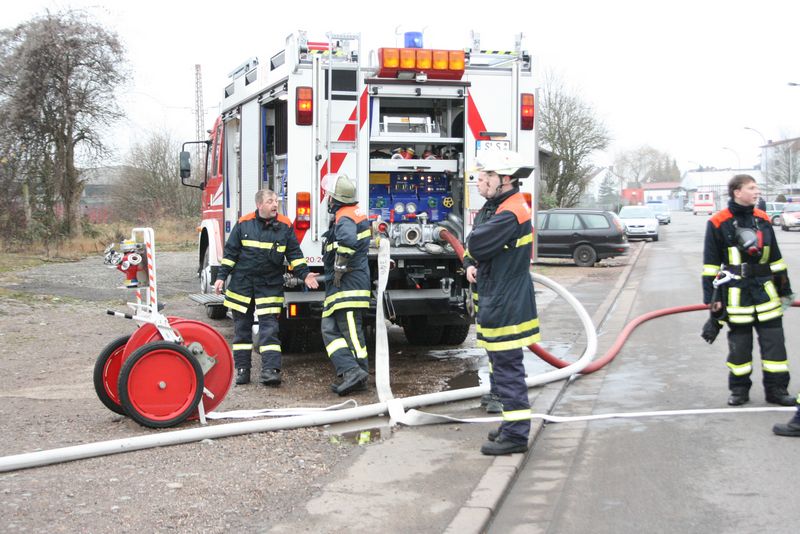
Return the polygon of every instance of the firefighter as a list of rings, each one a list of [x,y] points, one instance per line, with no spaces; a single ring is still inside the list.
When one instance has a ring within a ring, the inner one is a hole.
[[[264,189],[257,192],[255,196],[256,211],[241,217],[231,232],[225,245],[224,254],[214,287],[219,294],[229,274],[231,278],[225,293],[224,305],[231,309],[234,321],[233,351],[236,370],[235,384],[240,385],[250,383],[251,359],[253,344],[252,328],[255,314],[259,326],[257,347],[262,361],[260,380],[265,386],[279,386],[281,382],[281,352],[278,317],[283,307],[284,257],[299,279],[303,279],[306,286],[313,289],[318,287],[315,273],[310,273],[289,219],[278,213],[277,195],[271,190]]]
[[[507,151],[498,151],[479,157],[476,168],[479,172],[477,185],[480,194],[487,200],[477,216],[473,230],[468,237],[464,261],[468,282],[476,284],[479,300],[476,329],[478,345],[486,349],[490,362],[495,392],[501,399],[503,421],[499,428],[489,433],[489,441],[482,446],[481,452],[486,455],[502,455],[527,451],[531,413],[523,363],[522,347],[538,342],[540,338],[533,286],[529,273],[533,239],[530,208],[519,190],[519,179],[529,177],[533,167],[525,164],[518,153]]]
[[[335,369],[337,381],[331,385],[331,390],[341,396],[366,389],[368,377],[368,356],[362,324],[362,313],[370,306],[370,276],[367,255],[371,234],[368,218],[357,204],[355,183],[346,175],[328,174],[320,184],[327,195],[328,208],[331,218],[329,229],[323,235],[323,260],[326,280],[326,293],[323,306],[321,329],[327,353]]]
[[[737,406],[748,403],[752,369],[753,327],[758,334],[766,402],[784,406],[795,405],[795,400],[787,391],[790,378],[782,324],[783,309],[791,303],[791,290],[786,263],[783,259],[768,215],[755,207],[759,196],[759,189],[753,177],[745,174],[733,176],[728,185],[729,200],[728,207],[712,215],[706,226],[702,283],[705,303],[709,304],[712,314],[728,324],[728,384],[730,391],[728,405]],[[714,292],[713,283],[716,277],[729,280]]]

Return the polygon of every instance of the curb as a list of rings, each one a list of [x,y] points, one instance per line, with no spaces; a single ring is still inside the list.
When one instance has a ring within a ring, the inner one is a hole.
[[[467,500],[458,511],[444,532],[450,534],[478,534],[485,532],[530,454],[534,451],[534,446],[544,426],[544,420],[532,421],[528,444],[529,448],[527,453],[496,457],[474,489]],[[644,242],[638,247],[612,289],[593,315],[592,320],[598,330],[608,317],[612,306],[627,283],[631,273],[644,247]],[[572,379],[567,379],[560,384],[556,383],[544,385],[542,391],[533,403],[538,405],[541,398],[545,407],[545,413],[551,414]]]

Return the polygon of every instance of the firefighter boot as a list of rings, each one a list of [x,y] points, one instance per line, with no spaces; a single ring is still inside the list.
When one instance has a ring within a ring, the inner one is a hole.
[[[749,392],[747,389],[739,388],[733,388],[727,402],[729,406],[739,406],[749,402]]]
[[[796,402],[795,398],[789,394],[785,388],[774,388],[766,390],[765,394],[765,399],[767,403],[783,406],[794,406]]]
[[[337,390],[338,395],[343,396],[360,388],[365,388],[369,374],[360,367],[356,367],[348,370],[343,373],[342,381]]]
[[[503,405],[498,395],[492,393],[485,395],[481,398],[481,406],[485,406],[486,413],[493,414],[502,413]],[[484,398],[487,400],[484,402]]]
[[[260,378],[261,383],[267,386],[279,386],[281,383],[281,378],[278,369],[263,369],[261,373]]]
[[[511,441],[499,435],[494,441],[487,441],[481,448],[481,453],[485,455],[490,455],[494,456],[501,455],[506,455],[514,453],[522,453],[527,451],[528,449],[527,443],[523,443]]]
[[[793,418],[787,424],[775,424],[773,427],[773,431],[776,435],[792,437],[800,437],[800,409],[799,407]]]
[[[236,370],[236,377],[235,381],[236,385],[242,385],[250,383],[250,369],[240,368]]]
[[[501,428],[499,427],[496,429],[492,430],[488,432],[487,439],[490,441],[494,441],[498,438],[501,433]]]

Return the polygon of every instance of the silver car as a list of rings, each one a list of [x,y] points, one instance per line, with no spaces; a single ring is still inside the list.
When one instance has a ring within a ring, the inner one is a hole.
[[[645,239],[649,238],[653,241],[659,241],[659,222],[652,208],[648,206],[624,206],[620,211],[619,216],[626,228],[626,234],[629,239]]]

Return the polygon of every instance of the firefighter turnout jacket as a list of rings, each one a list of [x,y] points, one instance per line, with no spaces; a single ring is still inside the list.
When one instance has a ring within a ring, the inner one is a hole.
[[[328,317],[338,310],[357,309],[368,309],[370,304],[370,274],[367,256],[371,234],[370,224],[364,212],[356,205],[341,205],[335,212],[335,217],[328,230],[323,234],[324,242],[323,260],[325,273],[328,279],[326,283],[326,294],[323,306],[322,317]],[[333,281],[337,255],[347,258],[347,267],[342,277],[340,287],[336,287]]]
[[[762,323],[781,317],[783,313],[780,298],[792,294],[788,276],[787,265],[781,254],[769,217],[764,211],[740,205],[730,200],[729,206],[713,215],[707,223],[705,238],[702,279],[704,303],[709,304],[712,300],[714,279],[722,270],[733,275],[729,282],[719,287],[719,298],[726,311],[725,319],[730,324],[743,324]],[[739,229],[752,229],[757,235],[757,242],[744,251],[736,236]]]
[[[217,280],[225,280],[230,273],[231,279],[226,289],[224,304],[228,308],[245,313],[254,299],[256,315],[281,313],[284,300],[283,293],[284,257],[297,277],[304,279],[309,271],[291,222],[287,217],[280,215],[268,220],[260,217],[256,211],[241,217],[233,229],[225,245],[224,254],[217,276]]]
[[[527,346],[540,341],[539,324],[536,310],[533,285],[529,273],[533,239],[530,208],[517,187],[510,191],[486,202],[476,218],[474,227],[468,238],[464,259],[464,267],[477,266],[477,290],[479,306],[477,310],[477,344],[489,351],[504,351]]]

